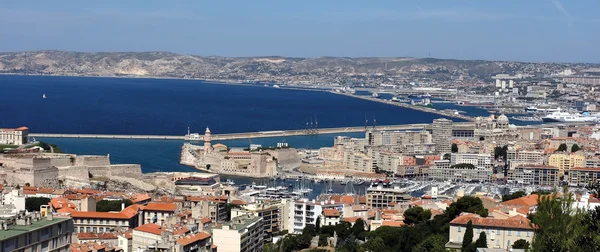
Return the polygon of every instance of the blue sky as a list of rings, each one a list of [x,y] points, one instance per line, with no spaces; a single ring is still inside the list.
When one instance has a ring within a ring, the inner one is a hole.
[[[317,0],[287,1],[238,0],[184,1],[114,0],[91,1],[1,0],[0,5],[0,51],[44,50],[49,49],[76,51],[166,51],[189,54],[229,56],[263,56],[272,55],[306,57],[335,56],[359,57],[368,56],[392,57],[403,56],[470,59],[571,62],[600,62],[600,0],[594,0],[538,0],[500,0],[488,1],[432,0],[428,1],[378,0]]]

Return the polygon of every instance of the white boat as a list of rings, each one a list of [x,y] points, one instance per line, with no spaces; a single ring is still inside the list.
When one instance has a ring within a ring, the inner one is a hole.
[[[598,120],[597,118],[590,116],[586,116],[579,114],[573,114],[566,112],[554,112],[542,118],[543,122],[594,122]]]
[[[380,96],[379,93],[374,93],[373,92],[372,97],[377,98]]]
[[[46,99],[46,95],[44,93],[42,97],[44,99]]]
[[[278,85],[273,85],[273,88],[280,88],[280,86]]]

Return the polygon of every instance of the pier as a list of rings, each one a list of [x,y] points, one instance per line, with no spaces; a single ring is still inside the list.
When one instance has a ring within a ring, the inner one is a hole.
[[[202,137],[195,139],[191,139],[185,135],[176,136],[162,135],[124,135],[102,134],[63,134],[41,133],[30,133],[29,137],[52,138],[80,138],[103,139],[139,139],[162,140],[181,140],[202,141]],[[304,129],[299,129],[295,130],[283,130],[265,131],[241,133],[213,134],[212,136],[212,140],[225,140],[244,139],[255,138],[278,137],[290,136],[315,135],[314,131],[308,131]],[[318,134],[353,133],[360,132],[365,132],[366,129],[363,125],[358,127],[322,128],[318,129]],[[385,130],[389,131],[400,130],[418,130],[425,129],[428,124],[406,124],[402,125],[381,125],[376,127],[377,130]]]
[[[429,113],[433,113],[448,117],[461,119],[474,122],[475,118],[465,115],[457,113],[445,111],[446,110],[439,110],[422,106],[413,105],[387,100],[376,98],[369,96],[363,96],[342,92],[333,92],[331,93],[349,96],[355,98],[367,100],[375,102],[383,103],[391,105],[403,107],[411,109]]]

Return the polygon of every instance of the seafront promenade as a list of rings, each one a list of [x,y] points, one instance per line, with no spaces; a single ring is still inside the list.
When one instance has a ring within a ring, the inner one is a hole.
[[[229,140],[238,139],[259,138],[270,137],[293,136],[343,133],[362,132],[366,131],[364,126],[359,127],[345,127],[333,128],[311,129],[307,130],[303,129],[293,130],[282,130],[266,131],[239,133],[217,134],[212,134],[212,140]],[[29,136],[34,137],[59,138],[91,138],[114,139],[144,139],[167,140],[201,140],[201,138],[196,139],[187,137],[186,135],[175,136],[163,135],[124,135],[102,134],[63,134],[41,133],[30,133]],[[425,128],[428,124],[406,124],[402,125],[386,125],[376,126],[376,129],[381,130],[409,130],[414,129],[416,130]]]

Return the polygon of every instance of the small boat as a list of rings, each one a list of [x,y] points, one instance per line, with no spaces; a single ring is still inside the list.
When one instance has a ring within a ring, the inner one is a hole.
[[[46,95],[44,93],[42,97],[44,99],[46,99]]]

